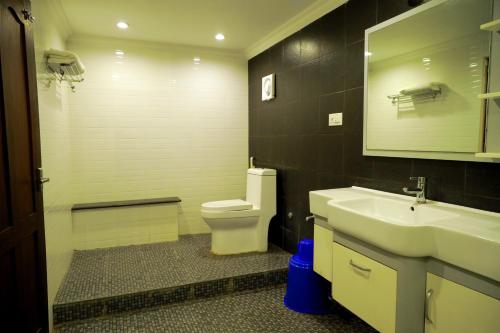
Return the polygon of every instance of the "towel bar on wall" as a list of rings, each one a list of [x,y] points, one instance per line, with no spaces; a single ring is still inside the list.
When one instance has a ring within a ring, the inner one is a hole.
[[[436,83],[429,84],[431,85],[401,90],[398,94],[386,96],[392,100],[392,104],[397,104],[406,102],[417,101],[421,101],[430,99],[434,99],[442,93],[442,89],[440,84]]]

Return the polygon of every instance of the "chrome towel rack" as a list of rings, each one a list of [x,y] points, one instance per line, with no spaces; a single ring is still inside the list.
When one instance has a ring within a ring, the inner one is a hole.
[[[47,71],[50,76],[49,81],[49,87],[51,81],[58,80],[59,82],[66,81],[69,85],[72,91],[75,92],[75,87],[74,83],[79,83],[84,81],[83,75],[85,71],[85,67],[74,52],[51,49],[45,52]]]
[[[442,94],[442,89],[441,84],[437,83],[431,83],[430,85],[412,88],[401,90],[398,94],[386,96],[392,100],[392,104],[396,104],[415,101],[422,101],[426,100],[433,99]]]

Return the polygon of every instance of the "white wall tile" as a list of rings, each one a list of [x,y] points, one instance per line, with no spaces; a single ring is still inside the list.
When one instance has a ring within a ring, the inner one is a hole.
[[[212,50],[132,42],[123,40],[82,38],[68,41],[68,48],[79,54],[87,69],[85,80],[70,97],[72,147],[73,151],[73,184],[76,202],[88,202],[169,196],[179,196],[182,200],[179,217],[181,233],[209,232],[199,213],[201,203],[208,201],[243,197],[245,193],[247,157],[247,63],[243,57],[232,54],[217,53]],[[125,52],[124,58],[117,58],[114,53],[117,48]],[[193,56],[201,56],[201,65],[193,65]]]
[[[52,305],[59,286],[69,267],[73,250],[72,241],[71,207],[72,203],[71,188],[72,162],[71,158],[70,121],[68,102],[68,90],[66,85],[54,82],[48,87],[45,78],[45,65],[43,52],[50,48],[65,49],[65,33],[54,16],[53,7],[48,0],[37,0],[32,3],[33,14],[37,19],[34,31],[36,60],[38,81],[38,103],[39,109],[42,164],[45,176],[50,178],[50,182],[44,185],[44,207],[48,292],[49,312],[50,322],[52,322]]]
[[[108,247],[141,244],[163,241],[173,241],[178,239],[178,211],[177,204],[168,204],[164,205],[153,205],[122,207],[73,211],[74,248],[80,250]]]

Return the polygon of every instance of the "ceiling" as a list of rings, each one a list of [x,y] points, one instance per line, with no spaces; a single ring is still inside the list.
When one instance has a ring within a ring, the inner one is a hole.
[[[256,43],[281,26],[300,15],[319,3],[325,3],[325,0],[104,0],[62,0],[61,4],[74,34],[82,34],[150,41],[220,48],[243,51]],[[129,25],[129,29],[123,30],[116,28],[116,23],[120,20],[126,21]],[[223,32],[227,38],[221,42],[214,40],[214,35],[219,32]]]

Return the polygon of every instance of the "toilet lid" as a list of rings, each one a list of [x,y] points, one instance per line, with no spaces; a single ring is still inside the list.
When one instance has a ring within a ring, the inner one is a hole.
[[[247,210],[252,209],[253,205],[250,203],[240,199],[236,199],[232,200],[227,200],[210,202],[204,203],[202,204],[202,208],[206,210],[227,211],[234,211]]]

